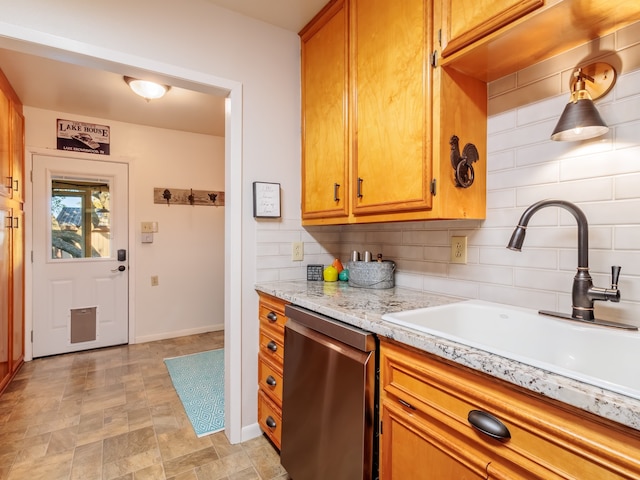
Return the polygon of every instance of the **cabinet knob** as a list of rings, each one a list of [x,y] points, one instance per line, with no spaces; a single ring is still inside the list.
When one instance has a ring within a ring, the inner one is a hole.
[[[267,345],[267,348],[273,352],[276,352],[277,350],[277,345],[274,341],[270,341]]]
[[[277,315],[275,312],[271,311],[266,315],[266,317],[267,319],[272,322],[276,322],[277,320]]]
[[[475,429],[493,438],[500,440],[507,440],[511,438],[508,428],[496,417],[486,412],[478,410],[471,410],[468,415],[468,421]]]
[[[266,379],[266,383],[270,386],[274,387],[277,385],[277,381],[276,380],[273,376],[269,375]]]
[[[273,417],[269,416],[268,416],[265,421],[266,424],[269,428],[274,429],[276,428],[277,424]]]

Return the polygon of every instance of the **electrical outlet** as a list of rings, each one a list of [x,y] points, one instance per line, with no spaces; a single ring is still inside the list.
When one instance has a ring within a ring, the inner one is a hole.
[[[304,257],[304,246],[303,242],[293,242],[292,245],[292,261],[303,261]]]
[[[152,276],[151,277],[151,286],[158,286],[159,284],[159,277],[156,275]]]
[[[451,236],[451,263],[467,264],[467,236]]]

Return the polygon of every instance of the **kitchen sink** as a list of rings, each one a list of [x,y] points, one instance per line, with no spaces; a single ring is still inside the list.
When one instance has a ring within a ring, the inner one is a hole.
[[[539,368],[635,398],[640,400],[640,376],[637,369],[640,364],[640,333],[597,326],[541,315],[535,310],[475,300],[382,315],[382,320],[483,350]]]

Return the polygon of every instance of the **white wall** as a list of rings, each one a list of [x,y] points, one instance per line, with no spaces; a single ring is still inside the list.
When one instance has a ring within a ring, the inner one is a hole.
[[[129,258],[131,270],[130,281],[134,283],[135,298],[131,299],[134,312],[135,338],[129,339],[134,343],[209,331],[223,328],[224,302],[224,207],[158,205],[153,202],[153,187],[190,188],[198,190],[224,190],[224,138],[155,128],[34,108],[24,107],[27,150],[56,149],[55,127],[57,118],[61,118],[111,126],[111,153],[108,157],[93,155],[95,160],[123,161],[129,164],[130,197],[134,240]],[[158,221],[159,227],[152,244],[141,244],[140,239],[140,225],[141,221]],[[152,288],[150,280],[151,275],[159,276],[159,285]]]
[[[488,151],[486,159],[488,174],[487,216],[485,221],[439,221],[307,228],[305,232],[297,232],[290,223],[279,226],[265,225],[263,234],[259,236],[259,277],[264,280],[304,279],[306,272],[299,263],[290,261],[290,240],[305,240],[305,263],[329,264],[335,255],[346,261],[351,250],[370,250],[398,263],[396,284],[409,288],[540,309],[570,312],[572,280],[577,268],[577,231],[574,218],[567,212],[557,208],[547,208],[533,216],[521,254],[505,248],[515,225],[528,205],[546,198],[557,198],[574,202],[584,211],[589,221],[591,274],[597,287],[610,286],[610,267],[615,264],[623,266],[619,284],[622,296],[621,303],[596,302],[596,313],[599,317],[640,325],[640,135],[640,22],[616,33],[494,82],[489,87]],[[553,142],[548,139],[568,99],[568,80],[574,66],[594,57],[611,62],[621,73],[613,90],[595,103],[611,129],[607,136],[580,143]],[[468,239],[468,264],[460,265],[450,264],[450,238],[454,235],[466,235]]]
[[[22,41],[59,48],[56,58],[69,59],[68,53],[87,55],[88,65],[95,58],[115,62],[118,69],[124,64],[173,74],[184,87],[184,78],[194,88],[213,84],[223,87],[233,86],[237,100],[242,97],[242,107],[232,121],[241,125],[235,134],[241,143],[232,168],[241,175],[239,191],[225,188],[226,193],[239,199],[232,207],[235,221],[242,219],[241,228],[232,228],[230,244],[241,249],[239,272],[232,272],[234,282],[239,274],[239,292],[231,292],[233,305],[226,305],[232,314],[224,312],[234,332],[240,330],[242,338],[235,347],[231,376],[234,410],[241,403],[241,413],[232,415],[232,441],[239,441],[238,428],[255,427],[257,420],[257,362],[258,340],[257,295],[254,289],[256,278],[256,222],[252,216],[252,181],[280,182],[283,190],[283,213],[288,216],[299,216],[300,194],[300,155],[299,40],[297,34],[256,21],[217,7],[204,0],[189,2],[189,8],[173,0],[115,0],[108,3],[61,0],[54,2],[46,0],[0,0],[0,46],[7,46],[8,37],[12,48],[30,49]]]

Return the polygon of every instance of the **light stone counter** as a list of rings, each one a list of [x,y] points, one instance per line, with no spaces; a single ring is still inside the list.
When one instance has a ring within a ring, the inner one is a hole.
[[[640,431],[640,400],[597,387],[488,352],[438,337],[383,321],[381,316],[388,313],[453,303],[464,299],[416,291],[399,287],[384,290],[362,289],[351,287],[342,282],[320,282],[293,281],[256,284],[257,290],[343,322],[403,343],[490,375],[535,392],[625,425]]]

